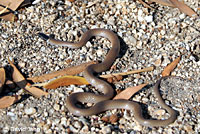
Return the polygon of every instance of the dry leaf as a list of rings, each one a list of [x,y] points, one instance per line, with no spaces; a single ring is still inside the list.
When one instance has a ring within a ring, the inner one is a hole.
[[[5,72],[4,68],[0,68],[0,94],[2,92],[4,83],[5,83],[6,75],[5,77]]]
[[[8,3],[8,4],[5,8],[0,11],[0,16],[2,14],[7,10],[8,6],[10,6],[11,3]]]
[[[6,108],[10,106],[16,102],[17,101],[21,99],[21,96],[20,96],[14,95],[16,96],[5,96],[1,98],[0,99],[0,109]]]
[[[175,7],[175,6],[171,1],[167,0],[150,0],[152,1],[165,6]]]
[[[77,76],[64,76],[59,78],[58,78],[50,82],[45,85],[44,84],[44,88],[51,89],[55,89],[61,86],[76,85],[85,85],[89,84],[86,80],[85,78]]]
[[[67,1],[74,2],[75,2],[75,0],[69,0]]]
[[[37,97],[40,97],[44,95],[47,95],[48,93],[41,90],[41,89],[34,87],[29,86],[32,85],[28,83],[23,76],[11,61],[8,59],[9,62],[13,69],[12,77],[14,82],[17,83],[15,84],[21,88],[26,89],[24,90],[31,94]]]
[[[12,81],[11,80],[7,80],[5,84],[7,85],[5,86],[7,86],[11,89],[12,89],[16,88],[16,84]]]
[[[130,87],[121,92],[113,98],[113,100],[118,99],[126,99],[126,100],[130,99],[131,95],[132,96],[137,92],[147,85],[148,84],[140,84],[142,85],[131,87]]]
[[[28,78],[28,80],[30,80],[34,82],[43,82],[47,80],[49,80],[55,77],[67,75],[74,75],[80,73],[85,70],[86,67],[92,64],[93,64],[97,63],[93,61],[91,62],[85,63],[77,66],[66,68],[62,70],[54,72],[47,74],[45,74],[41,76],[31,77],[33,78]]]
[[[9,6],[7,7],[13,11],[15,11],[20,5],[24,0],[0,0],[0,5],[2,5],[4,6],[0,6],[0,11],[4,10],[6,6]],[[5,19],[3,20],[14,21],[14,15],[11,11],[7,9],[4,13],[0,15],[0,18]]]
[[[119,120],[117,119],[119,119],[117,115],[113,114],[109,117],[109,121],[113,124]]]
[[[171,72],[172,72],[179,62],[181,58],[181,56],[180,56],[177,58],[166,67],[164,69],[162,73],[162,77],[167,76],[169,76]]]
[[[198,17],[197,13],[195,13],[192,9],[182,2],[180,2],[177,0],[170,0],[172,4],[173,3],[177,8],[179,8],[180,11],[192,17]]]
[[[43,91],[43,90],[40,89],[36,87],[34,87],[29,84],[27,84],[24,89],[36,97],[38,97],[39,99],[39,97],[48,95],[48,93]]]
[[[118,82],[124,78],[120,75],[116,75],[118,76],[114,76],[107,78],[107,81],[110,83],[114,83]]]
[[[155,8],[153,8],[146,3],[142,0],[138,0],[142,5],[143,3],[143,6],[147,8],[153,9]]]
[[[113,114],[110,116],[105,116],[101,118],[101,120],[108,123],[112,123],[113,124],[119,120],[119,117],[117,115]]]

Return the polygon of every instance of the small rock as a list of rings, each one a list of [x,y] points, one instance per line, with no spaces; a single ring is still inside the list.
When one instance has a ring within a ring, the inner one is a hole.
[[[155,66],[160,66],[162,61],[163,60],[159,59],[154,62]]]
[[[102,129],[102,133],[104,134],[108,134],[111,133],[111,128],[108,126],[104,126]]]
[[[53,132],[51,131],[53,130],[49,129],[44,132],[47,134],[51,134]]]
[[[180,15],[179,16],[180,19],[184,19],[186,16],[184,13]]]
[[[162,61],[162,66],[166,67],[170,62],[171,61],[167,58],[164,58],[163,63]]]
[[[74,127],[78,128],[79,129],[83,128],[82,127],[82,123],[78,121],[77,121],[75,122],[74,123]]]
[[[146,16],[145,18],[146,22],[152,22],[153,20],[153,16]]]
[[[133,36],[129,36],[128,38],[131,44],[132,43],[134,46],[137,42],[137,41]]]
[[[36,109],[34,108],[27,108],[29,109],[25,109],[25,113],[28,115],[32,115],[32,114],[36,113]]]
[[[84,92],[84,90],[82,88],[74,87],[74,92]]]
[[[78,133],[79,130],[73,127],[74,126],[69,126],[71,132],[72,131],[74,133]]]
[[[103,52],[100,48],[98,51],[97,49],[97,54],[98,56],[102,56]]]
[[[107,21],[107,23],[111,25],[115,25],[115,18],[113,17],[109,17]]]
[[[45,124],[43,127],[44,132],[45,131],[49,130],[50,126],[51,125]]]
[[[137,44],[137,46],[135,46],[139,49],[142,49],[142,43],[143,45],[142,41],[138,41]]]
[[[57,9],[61,11],[63,11],[65,9],[62,7],[60,5]]]
[[[20,66],[18,67],[24,68],[25,67],[25,63],[24,62],[20,62],[18,65]]]
[[[34,5],[40,2],[42,0],[36,0],[31,3]]]
[[[188,133],[194,133],[192,126],[188,125],[184,126],[184,128],[187,132]]]
[[[15,116],[15,114],[11,112],[7,112],[7,115],[10,116]]]
[[[54,104],[53,108],[57,111],[61,110],[60,109],[60,105],[58,104]]]
[[[82,130],[84,133],[88,133],[89,131],[89,127],[88,126],[84,126],[82,129]]]
[[[161,109],[158,110],[157,111],[156,109],[155,114],[159,116],[159,118],[161,118],[163,114],[164,115],[166,113],[165,110]]]

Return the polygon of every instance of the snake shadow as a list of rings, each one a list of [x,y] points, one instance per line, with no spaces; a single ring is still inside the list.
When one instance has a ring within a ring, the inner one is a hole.
[[[149,113],[148,107],[150,107],[147,105],[151,104],[154,104],[154,102],[150,101],[148,101],[147,104],[144,104],[140,102],[136,102],[141,106],[142,111],[142,115],[145,119],[154,120],[159,120],[156,118],[152,117]],[[146,90],[150,90],[150,89],[154,88],[155,84],[149,84],[144,87],[138,92],[133,96],[130,98],[134,98],[134,96],[135,96]],[[168,106],[172,108],[176,113],[176,116],[179,116],[180,114],[177,110],[173,109],[171,105],[173,105],[170,100],[168,100],[169,102]],[[160,84],[158,88],[159,90],[161,97],[162,95],[160,88]],[[156,100],[156,104],[159,105],[157,101]],[[154,127],[148,127],[151,129]],[[154,109],[155,111],[159,109]],[[164,99],[163,99],[164,101],[166,100]],[[154,94],[149,94],[152,95]],[[153,90],[152,91],[153,93]]]
[[[117,32],[114,31],[115,35],[116,33],[118,37],[120,42],[120,50],[119,54],[117,58],[122,58],[124,56],[128,49],[128,46],[123,39],[123,38],[118,35]]]

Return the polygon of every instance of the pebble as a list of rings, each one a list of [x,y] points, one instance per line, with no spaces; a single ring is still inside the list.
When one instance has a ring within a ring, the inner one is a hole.
[[[160,58],[158,59],[154,62],[154,65],[158,67],[161,65],[162,61]]]
[[[38,3],[42,0],[36,0],[32,2],[33,5]]]
[[[74,123],[74,127],[80,129],[82,128],[82,123],[78,121],[75,121]]]
[[[147,21],[145,22],[149,22],[148,23],[153,21],[153,16],[145,16],[145,18],[143,18]]]
[[[27,115],[31,115],[36,113],[36,109],[31,107],[30,108],[26,108],[25,111],[25,112]]]
[[[112,16],[110,17],[109,17],[107,21],[109,23],[107,24],[114,25],[115,25],[115,20],[113,16]]]
[[[137,41],[133,36],[129,36],[128,38],[130,42],[132,45],[136,45]]]
[[[84,90],[82,88],[74,87],[74,92],[84,92]]]
[[[183,13],[179,15],[180,19],[183,19],[187,16]]]
[[[61,110],[60,109],[60,105],[58,104],[54,104],[53,108],[57,111]]]
[[[24,68],[26,64],[27,63],[22,63],[21,61],[18,65],[20,66],[18,67]]]
[[[104,126],[102,129],[102,133],[104,134],[108,134],[111,133],[111,128],[108,126]]]
[[[160,116],[160,117],[166,113],[165,110],[161,109],[158,110],[157,111],[156,109],[155,114]]]

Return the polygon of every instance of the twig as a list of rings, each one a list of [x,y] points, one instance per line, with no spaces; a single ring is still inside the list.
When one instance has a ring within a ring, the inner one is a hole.
[[[105,78],[109,78],[109,77],[121,75],[122,76],[132,74],[144,72],[155,70],[154,69],[153,65],[152,67],[148,67],[140,70],[135,70],[126,72],[118,73],[111,74],[105,75],[100,75],[100,77]]]

